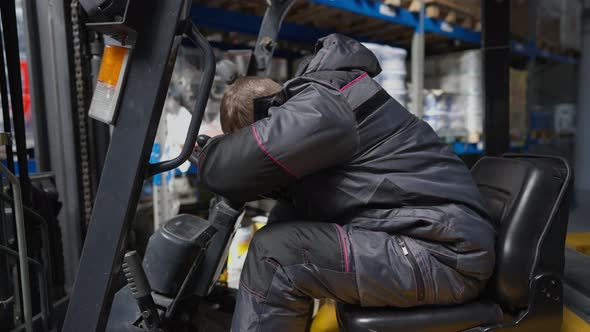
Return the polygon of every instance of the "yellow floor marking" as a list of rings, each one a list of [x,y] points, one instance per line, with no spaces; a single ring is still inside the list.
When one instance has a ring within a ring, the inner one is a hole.
[[[564,306],[563,321],[561,329],[561,332],[590,332],[590,324],[568,309]]]
[[[566,246],[570,248],[580,252],[586,255],[590,255],[590,232],[575,232],[573,233],[568,233],[566,239]]]

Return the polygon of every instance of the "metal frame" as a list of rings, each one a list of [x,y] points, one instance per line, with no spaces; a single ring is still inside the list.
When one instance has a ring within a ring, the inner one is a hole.
[[[484,103],[485,110],[484,129],[485,150],[487,155],[501,155],[509,150],[510,139],[509,120],[509,76],[510,50],[510,19],[498,20],[498,17],[510,18],[510,1],[482,1],[482,43]]]
[[[6,176],[11,185],[14,199],[14,214],[16,226],[16,232],[18,248],[18,252],[20,275],[20,280],[25,326],[27,332],[33,332],[32,321],[32,314],[31,293],[29,281],[29,270],[27,250],[26,233],[23,209],[23,200],[21,186],[19,178],[14,175],[7,167],[0,163],[0,173]]]
[[[149,165],[148,175],[152,175],[175,169],[184,163],[190,156],[194,149],[197,139],[198,133],[202,120],[215,75],[216,65],[214,52],[204,36],[203,37],[191,20],[185,23],[184,31],[180,31],[198,47],[204,54],[203,58],[204,62],[203,73],[199,90],[197,94],[195,103],[184,144],[182,149],[179,155],[171,160],[161,161],[157,163]]]
[[[121,94],[120,108],[117,123],[114,127],[111,140],[83,250],[79,270],[69,305],[63,330],[67,332],[92,331],[101,331],[105,328],[113,293],[111,286],[122,259],[124,241],[136,208],[143,180],[147,174],[149,165],[148,161],[174,63],[171,56],[179,43],[177,36],[177,27],[185,8],[185,0],[144,0],[140,10],[132,14],[141,17],[136,27],[138,38],[131,56],[131,65],[127,74],[127,82]]]
[[[27,21],[35,19],[34,25],[28,25],[28,34],[35,37],[28,40],[32,51],[35,47],[43,51],[42,57],[31,54],[31,70],[38,69],[31,72],[32,91],[36,94],[34,100],[40,104],[43,108],[34,108],[36,132],[42,133],[37,138],[46,140],[49,165],[44,165],[45,170],[50,170],[55,176],[56,187],[63,205],[58,217],[62,232],[66,289],[70,288],[74,281],[80,255],[82,238],[81,225],[82,224],[79,169],[79,164],[76,156],[77,146],[74,123],[74,115],[73,84],[74,78],[71,48],[71,32],[67,23],[66,2],[62,0],[42,1],[27,0],[23,3],[27,9],[26,14],[35,13],[36,17],[27,17]],[[41,88],[37,92],[32,88]]]
[[[425,11],[425,5],[423,0],[420,0],[419,23],[413,34],[411,46],[411,80],[412,84],[410,93],[412,100],[423,101],[424,91],[424,73],[425,51],[425,33],[424,29]],[[412,111],[418,118],[423,118],[424,114],[424,102],[416,102],[412,105],[413,107]]]
[[[0,95],[3,120],[3,128],[6,134],[10,136],[12,130],[10,114],[8,89],[7,84],[7,79],[4,70],[5,67],[4,52],[0,51],[0,75]],[[0,254],[0,301],[9,301],[9,298],[18,299],[17,293],[18,289],[16,283],[19,281],[16,281],[13,289],[11,289],[9,280],[12,272],[5,257]],[[4,204],[0,204],[1,211],[0,212],[0,245],[6,245],[10,239],[14,237],[14,229],[8,225],[6,221],[6,214],[4,208]],[[14,173],[14,158],[12,144],[12,138],[2,136],[2,143],[6,148],[7,168]],[[7,319],[11,319],[11,313],[7,310],[4,315],[0,315],[0,320]],[[0,49],[3,50],[3,40],[1,32],[0,35]],[[18,309],[21,310],[19,305]]]
[[[248,75],[253,76],[268,76],[270,70],[273,54],[277,44],[276,40],[283,20],[289,10],[296,0],[271,0],[261,23],[255,47],[248,66]]]
[[[40,42],[38,34],[36,33],[39,29],[39,24],[37,10],[33,0],[23,0],[22,4],[24,16],[25,28],[27,35],[27,41],[30,77],[31,111],[33,117],[35,132],[34,131],[35,149],[35,160],[37,164],[37,170],[42,171],[48,171],[50,168],[49,145],[46,122],[47,122],[45,109],[43,101],[45,99],[41,76],[42,78],[41,60],[42,56],[40,48]]]
[[[50,326],[52,326],[52,318],[50,306],[47,295],[48,283],[45,277],[45,270],[43,264],[27,256],[26,260],[37,276],[39,284],[39,292],[41,311],[38,315],[31,317],[31,320],[24,323],[16,327],[11,331],[22,331],[23,327],[26,331],[37,331],[41,330],[46,331],[50,331]],[[0,256],[10,256],[20,260],[21,253],[13,250],[6,246],[0,244]],[[27,330],[30,326],[33,330]]]
[[[5,61],[4,52],[0,52],[0,94],[1,104],[3,119],[3,129],[5,133],[10,134],[12,131],[12,127],[11,123],[9,102],[8,85],[8,81],[4,69],[6,65]],[[7,166],[10,171],[14,172],[14,158],[12,144],[12,138],[10,137],[4,144],[6,148]],[[2,35],[0,32],[0,47],[3,51],[4,44]]]

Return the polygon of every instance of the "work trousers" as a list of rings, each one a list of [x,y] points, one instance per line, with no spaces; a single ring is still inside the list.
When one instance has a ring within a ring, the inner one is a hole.
[[[438,303],[459,303],[476,296],[484,284],[463,276],[451,268],[438,262],[417,242],[409,237],[373,231],[363,231],[361,236],[355,237],[356,228],[331,223],[309,222],[280,222],[268,225],[256,233],[250,246],[241,277],[232,324],[232,332],[276,331],[285,332],[302,332],[308,328],[314,298],[330,298],[342,303],[357,304],[364,306],[385,306],[406,307]],[[357,271],[354,257],[363,257],[363,271]]]

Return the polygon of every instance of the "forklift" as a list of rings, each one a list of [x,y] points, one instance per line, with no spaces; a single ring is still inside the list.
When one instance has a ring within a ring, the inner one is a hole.
[[[137,331],[146,330],[193,331],[199,302],[210,295],[226,261],[229,247],[243,210],[242,204],[231,203],[219,197],[211,209],[208,221],[192,215],[180,215],[168,221],[150,237],[143,262],[136,251],[124,252],[124,243],[138,200],[142,181],[147,177],[176,168],[190,158],[196,143],[203,147],[208,137],[197,136],[216,71],[216,64],[213,49],[188,16],[191,2],[184,0],[159,1],[155,0],[143,1],[137,0],[103,1],[86,0],[80,2],[91,22],[87,27],[114,38],[124,45],[130,45],[129,49],[113,52],[113,64],[119,60],[112,94],[108,90],[105,95],[119,100],[104,100],[91,104],[89,112],[91,116],[113,126],[112,136],[94,206],[77,277],[62,331]],[[202,78],[183,150],[177,158],[152,165],[148,162],[177,51],[184,37],[193,42],[202,53],[204,65]],[[272,1],[265,15],[256,46],[248,66],[248,75],[268,75],[281,22],[294,0]],[[124,273],[128,286],[120,289],[115,295],[116,275]]]
[[[125,241],[138,201],[143,180],[148,177],[177,167],[192,156],[195,145],[204,146],[209,138],[197,135],[217,67],[212,48],[188,16],[190,0],[80,0],[91,22],[88,27],[118,40],[125,48],[103,56],[103,66],[107,66],[101,93],[96,94],[90,109],[91,116],[112,125],[112,136],[85,241],[78,273],[63,327],[64,332],[96,331],[216,331],[202,326],[203,313],[231,307],[231,295],[219,294],[214,285],[226,261],[228,249],[244,207],[242,202],[230,202],[218,196],[211,207],[208,220],[190,215],[179,215],[168,221],[150,237],[143,260],[135,250],[125,251]],[[564,250],[572,172],[567,162],[562,158],[511,154],[481,158],[471,171],[487,202],[490,213],[497,225],[497,265],[487,291],[477,300],[460,305],[407,308],[367,308],[351,305],[338,305],[337,311],[340,328],[345,331],[558,331],[562,323]],[[184,147],[176,158],[154,164],[148,162],[177,50],[183,38],[189,39],[202,51],[204,60],[203,75]],[[294,0],[270,0],[248,68],[248,75],[267,76],[281,23]],[[124,275],[127,286],[118,288],[120,275]],[[485,44],[491,50],[498,51],[493,45]]]

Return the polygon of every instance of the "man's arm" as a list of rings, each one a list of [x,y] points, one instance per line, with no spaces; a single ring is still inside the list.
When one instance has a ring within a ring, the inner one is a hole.
[[[271,108],[269,112],[270,116],[234,133],[213,138],[203,149],[200,155],[199,172],[202,183],[214,192],[235,201],[247,201],[257,199],[259,195],[267,193],[280,186],[291,183],[302,177],[329,167],[343,163],[350,159],[356,151],[358,144],[358,137],[355,117],[349,105],[337,89],[317,83],[306,83],[299,92],[283,105]]]

